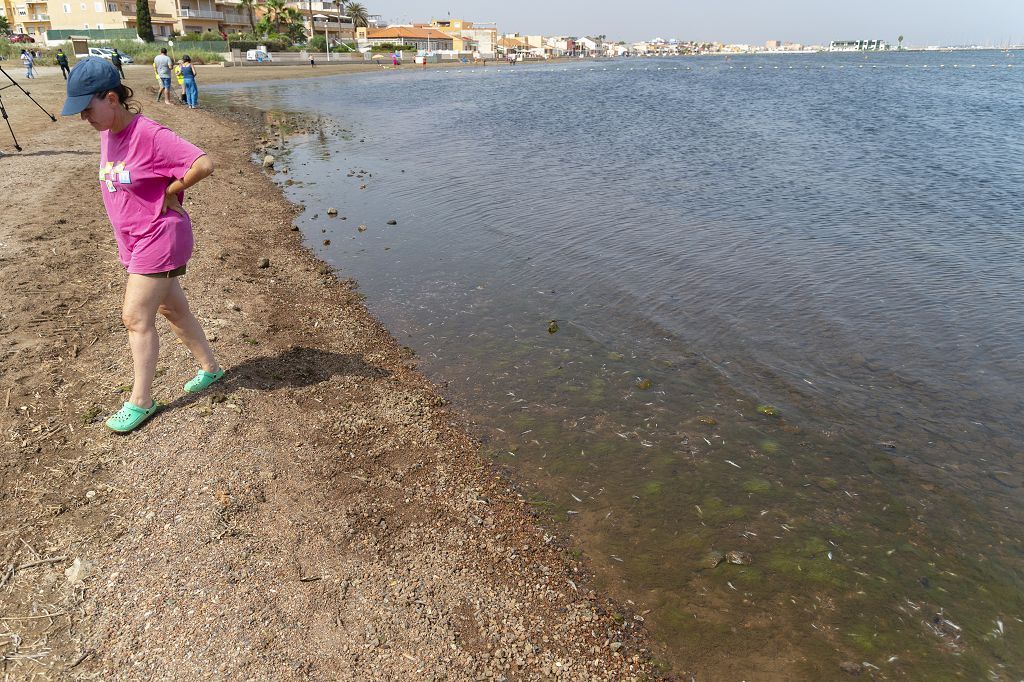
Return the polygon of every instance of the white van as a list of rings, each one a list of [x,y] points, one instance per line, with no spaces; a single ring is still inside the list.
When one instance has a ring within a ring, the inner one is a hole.
[[[267,62],[272,61],[272,57],[270,53],[262,50],[254,49],[246,51],[246,61]]]

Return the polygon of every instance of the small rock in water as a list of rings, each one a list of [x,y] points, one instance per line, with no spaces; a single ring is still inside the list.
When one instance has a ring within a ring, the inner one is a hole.
[[[338,210],[334,207],[331,207],[327,209],[327,215],[330,216],[335,216],[338,214]]]
[[[624,354],[617,352],[608,352],[607,358],[612,361],[620,361],[625,358]]]
[[[717,420],[710,416],[703,415],[698,417],[698,421],[704,425],[713,426],[717,425]]]
[[[360,185],[359,189],[361,190],[365,190],[367,187],[367,185],[365,184],[361,185]]]
[[[648,390],[653,387],[653,382],[648,378],[642,378],[637,380],[636,384],[636,388],[640,390]]]
[[[323,246],[328,246],[331,244],[331,240],[327,239],[323,240]]]
[[[559,325],[557,324],[557,320],[550,320],[548,328],[548,334],[556,334],[559,330]]]
[[[708,568],[715,568],[721,564],[725,559],[725,554],[717,551],[711,551],[705,556],[704,563]]]
[[[357,228],[358,231],[360,232],[364,232],[368,229],[367,228],[364,224],[360,224]]]
[[[387,221],[387,225],[397,225],[397,220],[393,219]]]
[[[273,168],[275,161],[275,157],[269,154],[264,156],[263,163],[263,168]]]
[[[762,414],[768,416],[777,416],[778,412],[776,408],[770,405],[761,405],[757,407],[757,411]]]
[[[861,664],[849,661],[841,662],[839,668],[844,672],[851,675],[859,675],[863,672],[864,668]]]
[[[270,262],[269,258],[264,257],[260,258],[257,264],[257,267],[263,269],[270,267]]]
[[[748,553],[734,550],[726,553],[725,557],[728,563],[738,565],[748,565],[752,564],[753,560],[752,556]]]
[[[290,229],[292,230],[290,231],[299,231],[300,227],[299,229],[298,225],[293,224]]]

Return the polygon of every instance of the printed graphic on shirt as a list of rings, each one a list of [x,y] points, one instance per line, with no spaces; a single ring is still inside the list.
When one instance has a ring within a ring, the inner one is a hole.
[[[117,191],[115,184],[126,185],[131,184],[130,170],[126,169],[123,161],[115,163],[113,162],[108,162],[99,169],[99,180],[105,185],[108,192],[113,193]]]

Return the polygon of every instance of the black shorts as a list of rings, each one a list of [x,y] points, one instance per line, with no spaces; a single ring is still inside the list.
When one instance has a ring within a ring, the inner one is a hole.
[[[171,278],[183,276],[186,272],[186,265],[183,265],[175,269],[168,271],[156,273],[139,273],[146,277],[161,278]]]

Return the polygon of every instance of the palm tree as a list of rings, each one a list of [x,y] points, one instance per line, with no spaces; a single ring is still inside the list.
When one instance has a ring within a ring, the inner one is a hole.
[[[344,13],[346,2],[345,0],[337,0],[338,30],[339,28],[339,43],[344,44],[344,42],[341,38],[342,17],[346,15]]]
[[[300,11],[292,7],[285,7],[280,14],[281,22],[287,25],[301,24],[304,23],[304,17]],[[268,5],[269,3],[271,0],[268,0]]]
[[[280,33],[280,28],[282,20],[282,15],[285,9],[284,0],[266,0],[265,5],[266,15],[273,26],[275,33]]]
[[[904,41],[904,37],[905,36],[902,35],[898,36],[898,44],[899,42],[898,49],[902,51],[902,42]]]
[[[368,26],[369,16],[365,7],[360,2],[347,2],[346,13],[352,20],[355,28]]]
[[[254,16],[254,14],[258,0],[240,0],[242,7],[246,10],[252,32],[254,39],[256,36],[256,26]]]

